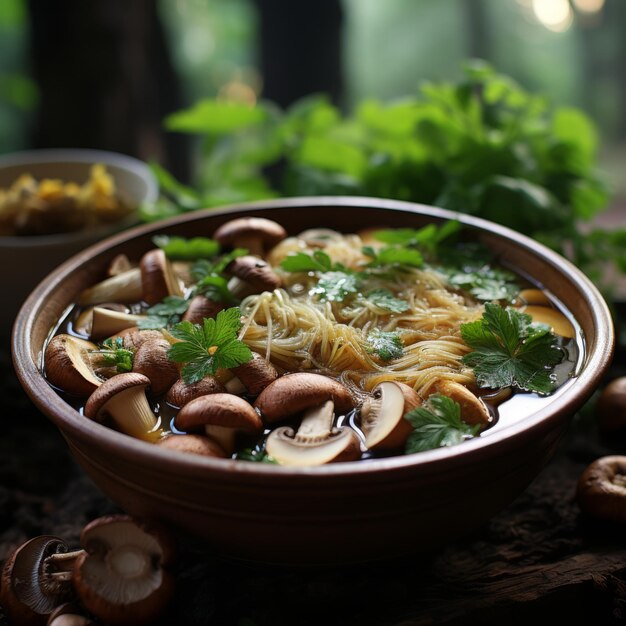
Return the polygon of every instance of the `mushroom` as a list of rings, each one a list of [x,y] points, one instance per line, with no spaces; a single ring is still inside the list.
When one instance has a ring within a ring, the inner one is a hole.
[[[626,456],[605,456],[594,461],[586,468],[580,477],[577,486],[576,495],[578,503],[582,511],[592,516],[605,521],[621,523],[626,523]]]
[[[109,302],[134,303],[140,300],[142,296],[142,283],[141,272],[139,268],[133,268],[120,274],[115,275],[104,280],[82,291],[78,299],[78,304],[83,306],[90,305],[94,305]]]
[[[159,340],[164,338],[164,334],[159,330],[142,330],[135,327],[131,327],[121,331],[112,336],[113,341],[114,340],[120,337],[123,339],[123,348],[130,350],[138,350],[143,343],[150,340]]]
[[[395,381],[385,381],[375,386],[370,396],[365,399],[360,409],[360,425],[365,438],[365,444],[368,449],[380,449],[387,450],[398,449],[404,446],[413,429],[410,423],[404,419],[404,415],[421,404],[421,398],[414,389],[403,383]]]
[[[167,391],[176,381],[179,377],[179,370],[176,364],[168,359],[168,351],[171,346],[168,341],[161,337],[160,339],[150,339],[142,343],[134,355],[132,371],[146,376],[150,381],[150,386],[152,391],[155,395],[159,395]]]
[[[85,550],[78,558],[75,565],[73,579],[76,591],[86,609],[110,626],[120,626],[127,625],[138,626],[149,623],[161,614],[173,594],[174,580],[168,569],[173,561],[173,548],[171,539],[163,531],[148,527],[127,516],[120,515],[100,518],[88,524],[81,533],[81,543]]]
[[[240,433],[253,434],[260,433],[263,428],[263,424],[258,414],[250,404],[238,396],[226,393],[218,393],[199,397],[185,404],[178,413],[174,422],[176,429],[185,432],[203,428],[208,436],[217,441],[226,453],[230,454],[234,451],[236,434]]]
[[[91,311],[91,328],[89,334],[90,338],[95,340],[107,338],[128,328],[136,327],[141,320],[145,319],[145,315],[132,314],[125,311],[119,311],[99,306],[95,306]]]
[[[72,324],[73,331],[87,337],[91,336],[93,319],[93,312],[96,307],[91,305],[83,310]],[[124,304],[118,303],[101,303],[99,307],[113,311],[128,313],[128,309]]]
[[[449,397],[460,405],[461,419],[466,423],[472,425],[479,424],[484,426],[491,422],[491,416],[484,402],[476,396],[466,387],[454,381],[446,380],[440,380],[434,386],[435,391]]]
[[[178,379],[169,389],[166,396],[166,402],[170,405],[177,408],[181,408],[195,398],[216,393],[226,393],[226,388],[218,379],[212,376],[207,376],[202,379],[194,383],[186,384],[183,379]]]
[[[290,427],[281,427],[274,430],[268,435],[266,443],[266,453],[281,465],[298,466],[314,466],[334,462],[343,462],[356,460],[361,456],[360,439],[350,427],[333,428],[334,412],[334,404],[332,400],[328,400],[320,404],[312,407],[304,412],[301,423],[297,431]]]
[[[183,291],[181,285],[172,268],[163,250],[158,248],[149,251],[143,255],[140,261],[140,268],[142,287],[142,296],[144,301],[151,305],[156,304],[162,300],[168,295],[183,296]]]
[[[126,254],[121,253],[115,256],[110,263],[107,272],[108,276],[114,276],[120,274],[133,268],[133,266],[130,261]]]
[[[244,217],[229,221],[221,225],[213,234],[213,239],[219,242],[222,247],[245,248],[253,255],[262,257],[264,253],[273,247],[287,236],[285,229],[278,223],[265,218],[249,217]]]
[[[516,300],[522,304],[530,305],[551,306],[551,302],[548,296],[542,290],[533,288],[534,289],[523,289],[518,294]]]
[[[81,396],[86,396],[90,394],[102,384],[102,380],[95,374],[92,353],[98,351],[98,347],[94,343],[66,334],[61,334],[52,338],[46,347],[44,359],[46,369],[45,374],[50,383],[70,394]]]
[[[333,401],[335,410],[341,414],[348,412],[353,408],[353,400],[347,388],[335,380],[322,375],[305,372],[299,372],[286,375],[278,378],[264,389],[255,401],[254,406],[260,413],[265,423],[274,423],[299,414],[312,407],[320,405],[329,400]]]
[[[603,390],[598,399],[595,409],[596,418],[599,430],[604,433],[609,433],[621,430],[626,427],[626,377],[618,377],[610,382]]]
[[[172,434],[161,439],[157,444],[160,447],[180,452],[200,455],[203,456],[219,458],[225,458],[227,455],[217,442],[206,436],[195,434],[186,434],[182,435]]]
[[[85,404],[84,411],[85,416],[96,421],[101,422],[106,416],[110,416],[123,433],[148,441],[157,441],[162,434],[159,421],[153,412],[145,394],[145,389],[150,385],[150,380],[142,374],[131,372],[116,375],[101,384],[91,395]]]
[[[61,539],[51,536],[40,536],[29,540],[17,548],[8,558],[2,571],[0,589],[0,604],[12,622],[21,626],[38,625],[44,623],[46,619],[58,605],[72,597],[71,572],[79,552],[68,552],[67,546]]]
[[[257,353],[253,352],[251,360],[243,364],[231,369],[231,371],[244,386],[248,394],[256,397],[270,384],[279,377],[279,373],[272,363]]]
[[[212,301],[203,295],[196,295],[189,301],[189,305],[182,318],[183,321],[189,321],[194,324],[201,324],[205,318],[215,318],[218,312],[219,312],[225,308],[223,304],[224,303]]]
[[[65,603],[58,607],[50,614],[46,626],[96,626],[95,622],[89,617],[83,615],[81,608],[72,603]]]
[[[233,276],[228,283],[228,288],[233,295],[238,298],[242,298],[248,295],[265,291],[272,291],[281,285],[281,280],[268,263],[257,257],[249,255],[245,255],[235,259],[227,266],[226,271]]]

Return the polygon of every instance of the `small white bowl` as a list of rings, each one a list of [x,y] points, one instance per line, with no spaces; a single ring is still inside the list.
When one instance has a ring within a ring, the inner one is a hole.
[[[26,236],[0,236],[0,266],[2,270],[3,305],[0,309],[0,335],[3,339],[8,337],[16,315],[22,303],[35,286],[60,263],[96,242],[137,222],[137,213],[133,212],[119,221],[89,230],[48,235]],[[51,149],[18,152],[0,156],[0,187],[7,188],[22,174],[28,173],[38,180],[45,178],[59,179],[65,182],[72,181],[82,184],[88,179],[91,166],[97,163],[103,164],[114,179],[117,188],[127,201],[138,207],[144,202],[155,201],[158,195],[158,183],[146,163],[128,156],[106,151],[75,149]]]

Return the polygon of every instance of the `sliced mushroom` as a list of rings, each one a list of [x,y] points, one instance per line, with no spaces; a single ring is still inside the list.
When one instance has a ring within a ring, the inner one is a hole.
[[[218,458],[226,458],[226,454],[219,444],[207,436],[196,434],[191,434],[177,435],[173,434],[162,438],[157,444],[159,447],[180,452]]]
[[[279,377],[279,373],[272,363],[257,353],[253,353],[252,359],[246,363],[231,369],[231,372],[240,380],[248,394],[255,397],[259,395],[266,387]]]
[[[487,425],[491,420],[491,416],[484,402],[476,396],[466,387],[457,382],[446,380],[440,380],[434,386],[434,391],[438,392],[449,397],[460,405],[461,419],[466,423],[471,425],[480,424],[483,426]]]
[[[290,427],[281,427],[274,430],[268,435],[266,443],[266,452],[281,465],[298,466],[314,466],[334,462],[344,462],[356,460],[361,456],[360,441],[355,432],[350,427],[333,428],[334,412],[334,404],[331,399],[305,411],[300,426],[296,432]]]
[[[58,605],[72,598],[71,572],[78,553],[68,552],[67,546],[61,539],[51,536],[40,536],[29,540],[20,546],[10,555],[3,568],[0,587],[0,604],[12,622],[21,626],[41,625]]]
[[[162,338],[158,339],[151,339],[142,343],[134,355],[132,371],[146,376],[150,381],[150,386],[152,391],[156,396],[166,392],[176,381],[179,377],[179,370],[177,364],[168,359],[168,351],[171,346],[167,340]]]
[[[190,300],[188,308],[181,319],[184,321],[189,321],[194,324],[201,324],[205,318],[214,318],[219,312],[225,308],[223,303],[213,301],[202,295],[197,295]]]
[[[227,266],[226,270],[232,277],[228,283],[228,288],[233,295],[238,298],[242,298],[248,295],[265,291],[272,291],[281,286],[281,281],[279,277],[268,263],[257,257],[249,255],[245,255],[235,259]]]
[[[130,261],[126,254],[117,254],[112,260],[109,265],[107,272],[108,276],[115,276],[119,274],[123,273],[133,268],[133,266]]]
[[[96,626],[96,623],[89,617],[83,614],[83,610],[74,603],[64,603],[53,611],[49,617],[46,626]]]
[[[87,396],[102,384],[102,380],[95,374],[92,354],[98,350],[97,346],[91,342],[66,334],[61,334],[52,338],[45,350],[44,360],[46,367],[46,376],[50,383],[70,394],[81,396]]]
[[[90,338],[96,340],[107,338],[120,332],[128,328],[135,327],[147,316],[112,310],[111,309],[95,306],[92,311],[92,320]]]
[[[121,431],[129,435],[148,441],[157,441],[162,434],[159,421],[153,412],[144,392],[151,382],[147,377],[141,374],[131,372],[117,375],[106,381],[92,393],[85,404],[84,411],[85,416],[96,421],[101,422],[105,417],[110,416]]]
[[[126,516],[109,516],[93,521],[84,528],[81,534],[81,543],[86,551],[78,558],[74,570],[74,585],[82,603],[86,609],[110,626],[138,626],[150,623],[160,615],[172,597],[175,582],[168,570],[173,560],[173,547],[171,539],[163,531],[148,527]]]
[[[97,284],[82,291],[78,299],[78,303],[83,306],[90,305],[94,305],[109,302],[132,303],[141,300],[142,294],[142,285],[141,272],[139,268],[133,268],[127,271],[108,278]]]
[[[409,422],[404,419],[404,415],[421,404],[421,399],[415,390],[406,384],[394,381],[386,381],[379,384],[372,390],[372,394],[364,400],[360,410],[360,425],[365,437],[365,444],[368,449],[376,449],[389,450],[398,449],[404,446],[413,429]]]
[[[140,261],[140,269],[142,285],[142,296],[144,301],[151,305],[157,304],[167,296],[171,295],[183,297],[183,290],[181,284],[174,272],[172,267],[163,250],[158,248],[145,252]]]
[[[79,315],[76,320],[72,325],[73,331],[89,338],[92,332],[93,312],[96,307],[95,306],[91,306],[84,309]],[[103,303],[99,305],[99,307],[119,312],[128,313],[128,309],[123,303]]]
[[[606,456],[598,459],[589,465],[581,475],[577,485],[576,497],[581,510],[590,515],[602,520],[621,524],[626,523],[626,456]]]
[[[522,289],[516,298],[520,303],[528,305],[551,306],[551,301],[544,291],[537,289]]]
[[[226,387],[216,378],[212,376],[207,376],[197,382],[188,384],[179,378],[169,389],[166,396],[166,402],[176,408],[181,408],[194,399],[206,395],[218,393],[226,393]]]
[[[340,414],[345,414],[353,408],[353,399],[347,388],[335,380],[318,374],[304,372],[288,374],[278,378],[263,390],[256,400],[253,406],[259,411],[265,423],[274,423],[302,413],[305,410],[322,404],[328,400],[332,400],[336,411]]]
[[[187,403],[178,413],[174,422],[176,429],[185,432],[203,429],[207,435],[216,441],[229,455],[234,451],[236,435],[239,433],[254,434],[262,432],[263,424],[259,416],[252,406],[240,397],[230,394],[217,393],[197,398]]]
[[[556,334],[566,338],[575,338],[575,331],[573,325],[562,313],[551,307],[530,305],[520,307],[520,311],[531,316],[533,322],[546,324]]]
[[[220,226],[214,233],[213,237],[222,247],[245,248],[252,254],[260,257],[287,236],[285,229],[278,223],[265,218],[245,217],[229,221]]]

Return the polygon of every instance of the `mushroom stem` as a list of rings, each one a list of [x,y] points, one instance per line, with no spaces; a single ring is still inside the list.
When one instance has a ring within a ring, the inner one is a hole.
[[[113,276],[81,292],[78,302],[82,305],[93,305],[106,302],[117,302],[132,303],[140,300],[142,295],[142,285],[141,272],[139,268],[134,268],[125,272]]]
[[[322,404],[309,409],[303,414],[303,418],[295,438],[298,441],[304,443],[316,441],[327,437],[332,428],[334,413],[334,404],[331,399]]]
[[[113,419],[121,430],[127,434],[144,440],[153,442],[159,439],[163,433],[159,421],[153,412],[144,393],[138,393],[133,388],[123,391],[109,401],[107,408]]]
[[[216,425],[205,425],[205,429],[206,435],[219,444],[222,449],[229,455],[231,455],[235,449],[236,433],[234,429],[228,427]]]
[[[243,234],[234,239],[233,244],[233,248],[242,248],[248,250],[248,254],[256,256],[263,257],[264,252],[262,239],[260,238],[258,234]]]
[[[227,286],[228,289],[234,297],[241,299],[248,295],[254,293],[254,290],[249,283],[235,276],[229,279]]]

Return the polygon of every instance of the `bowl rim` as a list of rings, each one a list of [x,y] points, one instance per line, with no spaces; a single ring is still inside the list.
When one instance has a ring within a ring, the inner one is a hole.
[[[121,153],[105,150],[74,148],[44,148],[46,149],[23,150],[0,155],[0,168],[60,163],[71,164],[89,164],[102,163],[126,170],[144,181],[147,193],[141,202],[156,202],[159,192],[159,186],[156,178],[148,164],[134,157]],[[111,224],[103,224],[93,229],[48,235],[0,236],[0,247],[29,248],[71,243],[87,238],[104,237],[120,229],[134,225],[137,221],[137,216],[128,216]]]
[[[235,481],[285,483],[301,480],[357,480],[365,473],[383,480],[395,480],[423,471],[443,474],[457,471],[465,465],[481,458],[499,455],[544,431],[550,430],[573,414],[593,393],[610,364],[615,342],[611,315],[608,306],[594,284],[572,263],[547,247],[508,228],[483,219],[427,205],[395,200],[355,196],[315,196],[265,200],[196,211],[132,228],[93,245],[66,261],[50,274],[36,287],[23,304],[17,316],[12,335],[12,347],[14,368],[23,387],[37,407],[58,426],[66,438],[75,439],[136,463],[140,457],[145,464],[154,463],[178,476],[197,476],[207,472],[217,474],[226,482]],[[46,297],[63,281],[64,277],[80,267],[81,257],[91,258],[132,239],[152,234],[176,225],[197,221],[209,216],[227,218],[232,214],[243,214],[247,211],[269,211],[274,208],[322,207],[331,205],[371,208],[409,213],[446,220],[455,219],[464,224],[506,239],[513,239],[518,246],[565,272],[588,304],[596,331],[596,350],[587,355],[585,366],[572,384],[576,384],[577,394],[573,399],[563,393],[557,396],[545,407],[487,437],[479,437],[466,441],[462,445],[436,449],[414,454],[312,467],[296,468],[257,463],[244,463],[230,459],[214,459],[165,450],[86,419],[62,399],[47,382],[32,359],[31,334],[36,315]]]

